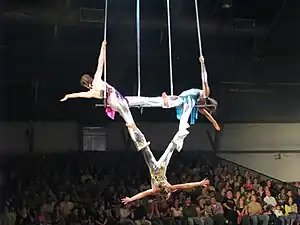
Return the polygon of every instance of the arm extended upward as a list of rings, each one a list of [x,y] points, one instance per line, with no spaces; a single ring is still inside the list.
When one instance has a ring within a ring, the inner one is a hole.
[[[94,77],[95,82],[97,82],[97,83],[101,81],[103,72],[103,68],[104,64],[106,61],[106,45],[107,43],[105,39],[102,43],[102,44],[99,56],[98,61],[97,69]]]

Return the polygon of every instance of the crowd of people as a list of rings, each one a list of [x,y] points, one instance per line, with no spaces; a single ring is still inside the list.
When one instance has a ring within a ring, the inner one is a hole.
[[[6,168],[7,175],[4,193],[5,198],[4,211],[0,219],[2,225],[45,225],[49,224],[58,225],[114,225],[118,224],[125,225],[237,225],[266,225],[270,224],[291,225],[300,223],[300,185],[296,183],[297,189],[282,183],[266,180],[250,171],[228,165],[218,165],[213,167],[211,155],[205,154],[191,155],[189,151],[174,155],[169,166],[167,177],[171,183],[182,183],[194,181],[207,177],[211,183],[208,188],[195,188],[173,193],[172,197],[168,199],[162,199],[156,196],[133,202],[122,206],[120,199],[150,188],[148,173],[141,154],[123,151],[125,152],[110,152],[37,155],[32,155],[16,157],[8,161]]]

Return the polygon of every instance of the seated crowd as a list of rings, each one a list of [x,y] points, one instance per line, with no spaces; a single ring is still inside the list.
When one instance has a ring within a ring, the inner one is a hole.
[[[141,155],[132,152],[118,153],[107,153],[86,153],[51,155],[34,155],[24,156],[10,160],[6,168],[7,175],[5,193],[4,211],[0,219],[0,225],[29,225],[33,224],[74,225],[113,225],[117,224],[126,225],[234,225],[266,225],[270,224],[289,225],[300,223],[300,187],[292,189],[288,185],[270,180],[264,180],[259,176],[241,168],[222,165],[213,168],[210,160],[211,156],[204,154],[190,156],[188,152],[177,154],[172,158],[167,175],[170,183],[180,183],[196,181],[208,176],[212,184],[207,188],[195,188],[173,193],[170,199],[161,199],[157,197],[142,199],[126,205],[120,204],[120,199],[127,196],[131,196],[150,187],[148,172]]]

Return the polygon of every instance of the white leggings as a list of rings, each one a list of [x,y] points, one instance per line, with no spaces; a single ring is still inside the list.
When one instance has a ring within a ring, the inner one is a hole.
[[[186,129],[190,115],[196,103],[196,101],[188,96],[186,103],[183,103],[183,98],[179,96],[168,96],[168,106],[164,106],[164,103],[162,97],[146,97],[130,96],[126,96],[126,98],[128,102],[129,107],[156,107],[169,108],[182,107],[183,109],[182,108],[183,111],[181,116],[179,125],[179,129]]]
[[[130,107],[145,107],[143,108],[152,107],[153,107],[172,108],[180,106],[182,103],[182,98],[178,96],[168,96],[168,106],[165,106],[163,100],[163,99],[161,96],[157,97],[148,97],[130,96],[126,96],[126,98],[128,101],[129,108]]]
[[[124,98],[118,93],[114,90],[112,90],[107,101],[108,105],[114,110],[120,114],[120,115],[124,120],[127,125],[134,125],[135,123],[131,113],[127,102],[125,98]],[[139,150],[146,146],[147,142],[144,136],[138,128],[136,128],[128,127],[128,130],[131,137],[134,143],[138,150]]]
[[[188,124],[191,113],[196,104],[196,101],[192,98],[188,97],[186,102],[182,105],[182,113],[180,118],[179,129],[179,130],[186,129]]]
[[[144,159],[149,169],[154,171],[158,169],[163,165],[167,168],[168,165],[170,161],[172,155],[174,151],[183,141],[188,134],[189,132],[185,130],[183,131],[178,131],[175,135],[173,139],[169,144],[165,151],[158,161],[155,158],[152,152],[148,146],[146,148],[142,149],[142,154],[143,152]]]
[[[144,158],[145,161],[149,169],[154,171],[158,169],[163,165],[166,167],[167,167],[170,161],[172,155],[175,149],[176,145],[172,142],[171,142],[168,147],[158,161],[155,158],[149,146],[141,150],[143,154]]]

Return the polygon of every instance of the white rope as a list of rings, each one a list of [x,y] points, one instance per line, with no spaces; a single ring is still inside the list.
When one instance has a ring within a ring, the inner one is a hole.
[[[106,100],[107,96],[106,91],[107,75],[106,59],[106,55],[105,55],[104,60],[104,85],[105,83],[104,88],[104,104],[106,104]],[[105,8],[104,25],[104,36],[103,40],[106,40],[107,36],[107,12],[108,4],[108,0],[105,0]],[[106,54],[106,52],[104,53]]]
[[[138,84],[138,89],[137,94],[140,98],[141,90],[141,64],[140,47],[140,0],[137,0],[136,5],[136,23],[137,41],[137,66]]]
[[[169,58],[170,74],[170,86],[171,96],[173,96],[173,76],[172,59],[172,48],[171,31],[171,27],[170,4],[170,0],[167,0],[167,9],[168,25],[168,32],[169,48]]]
[[[195,0],[195,8],[196,16],[197,28],[198,38],[199,52],[200,56],[203,56],[202,49],[201,35],[200,24],[199,14],[198,7],[198,0]]]

